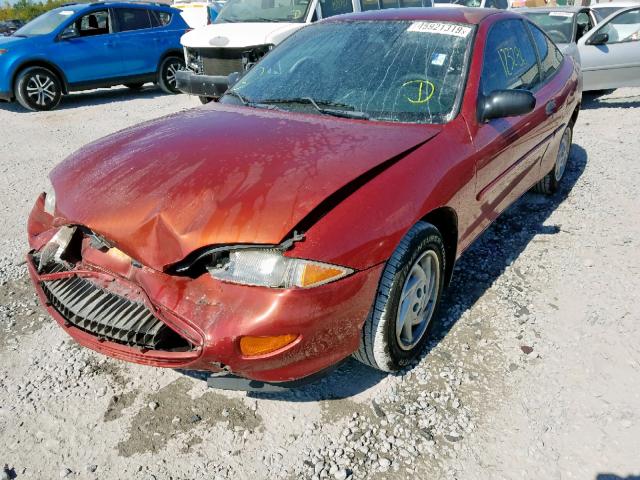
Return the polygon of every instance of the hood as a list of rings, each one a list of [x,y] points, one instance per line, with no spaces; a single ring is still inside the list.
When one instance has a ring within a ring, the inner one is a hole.
[[[147,266],[160,270],[184,258],[192,251],[208,245],[243,244],[278,244],[316,206],[334,192],[378,165],[433,137],[441,130],[442,126],[408,125],[348,120],[307,114],[297,114],[215,104],[156,120],[112,135],[87,146],[67,159],[52,171],[51,178],[57,197],[57,214],[69,223],[82,224],[114,243],[120,249]]]
[[[234,48],[241,48],[269,44],[277,44],[295,31],[305,26],[304,23],[257,22],[256,22],[248,23],[216,23],[195,29],[182,36],[181,43],[184,47],[195,48],[219,47]]]
[[[12,46],[17,46],[30,38],[26,37],[3,36],[2,36],[0,36],[0,47],[8,49]]]

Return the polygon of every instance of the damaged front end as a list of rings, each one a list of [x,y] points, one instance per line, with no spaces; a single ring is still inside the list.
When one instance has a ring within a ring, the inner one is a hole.
[[[131,270],[141,268],[126,255],[83,226],[66,225],[56,230],[54,235],[39,249],[31,251],[28,255],[28,265],[31,276],[43,303],[61,325],[83,345],[124,359],[141,363],[169,366],[189,364],[198,358],[202,349],[203,337],[196,329],[191,329],[171,318],[169,313],[155,307],[141,288],[129,279],[132,275]]]

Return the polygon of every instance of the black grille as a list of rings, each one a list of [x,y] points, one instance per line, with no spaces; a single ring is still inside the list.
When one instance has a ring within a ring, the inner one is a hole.
[[[190,350],[192,345],[162,322],[142,303],[112,293],[96,285],[88,279],[76,276],[59,279],[42,282],[42,287],[50,303],[67,321],[76,327],[100,338],[127,345],[146,349],[180,351]]]
[[[241,49],[215,48],[196,49],[200,56],[204,75],[225,76],[235,72],[240,72],[244,71],[242,58],[243,54]]]

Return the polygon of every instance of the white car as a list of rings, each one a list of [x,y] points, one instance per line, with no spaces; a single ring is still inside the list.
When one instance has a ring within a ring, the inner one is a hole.
[[[591,3],[590,8],[599,16],[600,20],[603,20],[612,14],[617,12],[622,9],[631,7],[640,6],[640,0],[621,0],[617,1],[614,1],[598,3]]]
[[[178,88],[183,92],[199,96],[203,103],[220,97],[227,89],[229,75],[235,73],[241,74],[250,68],[276,45],[307,24],[332,16],[346,13],[387,8],[418,7],[433,7],[432,0],[229,0],[219,14],[214,23],[187,33],[181,39],[185,54],[186,70],[178,72],[176,76]]]

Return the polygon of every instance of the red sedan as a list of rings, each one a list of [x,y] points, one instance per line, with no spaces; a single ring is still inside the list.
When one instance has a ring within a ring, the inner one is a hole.
[[[39,197],[29,219],[29,267],[33,283],[51,315],[80,344],[119,359],[156,366],[217,372],[265,382],[289,382],[319,373],[351,355],[370,366],[385,371],[397,370],[417,356],[425,343],[456,259],[506,207],[531,188],[553,194],[564,174],[581,99],[580,69],[537,27],[517,14],[486,9],[402,9],[344,15],[304,28],[268,54],[229,90],[220,102],[127,129],[85,147],[51,171],[52,189]]]

